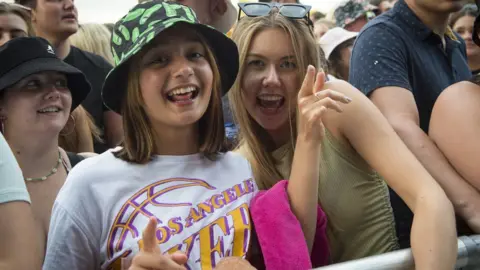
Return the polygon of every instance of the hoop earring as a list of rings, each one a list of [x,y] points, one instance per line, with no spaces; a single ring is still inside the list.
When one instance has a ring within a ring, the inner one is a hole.
[[[73,133],[75,129],[76,123],[75,117],[71,114],[70,113],[69,119],[72,119],[73,123],[73,126],[69,132],[63,132],[67,126],[69,122],[68,120],[67,123],[60,133],[60,136],[67,136]]]

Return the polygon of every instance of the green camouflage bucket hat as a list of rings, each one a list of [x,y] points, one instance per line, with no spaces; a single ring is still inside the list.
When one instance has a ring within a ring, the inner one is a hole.
[[[122,103],[126,95],[129,67],[133,56],[137,54],[163,31],[178,24],[185,24],[191,27],[205,39],[209,47],[213,53],[220,72],[222,91],[224,96],[232,86],[236,79],[239,67],[239,55],[237,46],[232,40],[222,33],[209,26],[205,25],[199,23],[193,10],[186,6],[173,2],[169,2],[162,0],[153,0],[139,3],[126,15],[115,24],[113,31],[111,43],[115,65],[114,69],[110,71],[103,85],[102,97],[105,105],[110,109],[121,114]]]
[[[369,20],[376,16],[374,11],[378,9],[378,8],[372,5],[366,0],[348,0],[343,2],[336,8],[334,12],[334,16],[336,21],[336,25],[339,27],[345,28],[348,24],[352,23],[360,17],[365,15]]]

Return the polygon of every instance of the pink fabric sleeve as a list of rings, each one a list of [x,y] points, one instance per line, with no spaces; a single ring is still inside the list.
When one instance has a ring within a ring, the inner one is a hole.
[[[273,269],[304,270],[327,265],[329,260],[329,251],[326,233],[327,218],[322,209],[318,207],[317,223],[317,227],[314,244],[311,256],[308,253],[308,248],[305,241],[304,235],[299,222],[291,210],[286,189],[289,181],[283,180],[267,191],[260,191],[253,199],[250,206],[250,210],[255,229],[264,259],[266,269]]]

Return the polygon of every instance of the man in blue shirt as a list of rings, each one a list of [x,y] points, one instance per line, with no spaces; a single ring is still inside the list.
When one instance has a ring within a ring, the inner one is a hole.
[[[460,10],[467,1],[435,0],[399,0],[391,10],[373,20],[363,28],[354,45],[350,67],[350,82],[367,95],[381,111],[405,143],[443,188],[453,204],[457,213],[468,223],[480,212],[480,202],[477,193],[473,187],[467,184],[453,168],[428,136],[428,131],[431,112],[436,99],[445,88],[459,81],[467,80],[471,77],[466,58],[466,50],[464,41],[448,27],[448,20],[451,13]],[[393,191],[391,200],[395,215],[398,235],[402,247],[408,247],[412,217],[410,210]]]

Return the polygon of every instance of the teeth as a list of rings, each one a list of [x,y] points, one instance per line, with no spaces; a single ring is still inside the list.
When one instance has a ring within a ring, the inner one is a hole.
[[[57,107],[47,107],[47,108],[40,110],[38,111],[42,113],[49,112],[57,112],[61,110]]]
[[[192,87],[181,88],[173,90],[168,93],[168,96],[181,95],[193,92],[196,90],[196,87],[190,86]]]
[[[258,97],[259,99],[267,101],[278,101],[282,99],[283,97],[279,95],[262,95]]]

